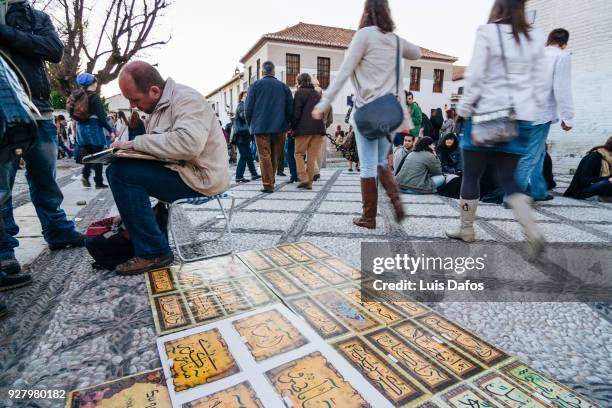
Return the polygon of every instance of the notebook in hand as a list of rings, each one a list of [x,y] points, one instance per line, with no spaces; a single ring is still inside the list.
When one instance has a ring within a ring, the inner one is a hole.
[[[83,157],[83,164],[92,163],[110,163],[119,159],[133,159],[155,161],[169,163],[180,164],[180,162],[176,160],[158,158],[158,157],[145,153],[133,150],[128,150],[113,148],[111,148],[94,154]]]

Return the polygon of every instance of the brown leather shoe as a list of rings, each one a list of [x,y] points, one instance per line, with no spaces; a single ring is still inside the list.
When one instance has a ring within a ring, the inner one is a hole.
[[[398,186],[395,179],[393,175],[389,170],[379,166],[378,169],[378,175],[381,183],[386,191],[388,195],[395,214],[395,221],[400,224],[406,217]]]
[[[376,182],[376,178],[372,177],[373,178],[361,178],[361,187],[363,211],[361,217],[352,219],[354,224],[360,227],[371,229],[376,229],[376,220],[378,197],[378,191]]]
[[[118,265],[115,270],[118,275],[125,276],[135,275],[166,267],[173,263],[174,259],[173,254],[168,256],[150,260],[138,257],[135,257],[122,264]]]

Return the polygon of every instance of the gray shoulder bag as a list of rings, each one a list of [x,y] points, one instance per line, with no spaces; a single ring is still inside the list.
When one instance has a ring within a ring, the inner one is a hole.
[[[399,91],[400,65],[400,38],[396,36],[397,43],[396,62],[396,94],[387,94],[372,101],[355,110],[355,124],[360,134],[370,140],[375,140],[384,137],[390,140],[390,133],[400,127],[404,120],[404,115],[403,110],[398,99]]]
[[[496,23],[502,55],[502,60],[504,67],[510,102],[510,108],[476,115],[473,115],[472,120],[471,140],[475,146],[490,147],[499,144],[509,142],[518,135],[519,129],[514,101],[512,96],[509,78],[509,74],[500,25]]]

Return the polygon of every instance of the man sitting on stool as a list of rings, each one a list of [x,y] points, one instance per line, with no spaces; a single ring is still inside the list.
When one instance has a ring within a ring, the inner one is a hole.
[[[107,178],[119,212],[135,248],[135,257],[115,269],[119,275],[135,275],[166,266],[173,262],[173,256],[165,235],[160,229],[151,208],[150,196],[168,203],[185,198],[217,195],[227,190],[230,185],[229,160],[224,136],[214,111],[199,92],[187,86],[178,84],[171,79],[164,80],[155,68],[144,62],[137,61],[126,65],[119,76],[119,85],[124,96],[129,100],[131,105],[146,113],[148,117],[145,134],[126,142],[117,141],[111,146],[123,149],[133,149],[159,158],[181,162],[181,164],[172,164],[143,160],[119,160],[108,167]]]

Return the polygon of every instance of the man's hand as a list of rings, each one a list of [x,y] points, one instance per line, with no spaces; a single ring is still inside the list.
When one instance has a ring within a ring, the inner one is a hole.
[[[612,184],[612,177],[607,180]]]
[[[113,148],[125,150],[132,150],[134,149],[132,141],[123,141],[117,140],[111,144],[111,148]]]
[[[316,120],[322,120],[324,115],[324,114],[322,111],[315,109],[312,112],[312,118]]]
[[[567,126],[563,120],[561,123],[561,128],[565,131],[569,131],[573,128],[571,126]]]

